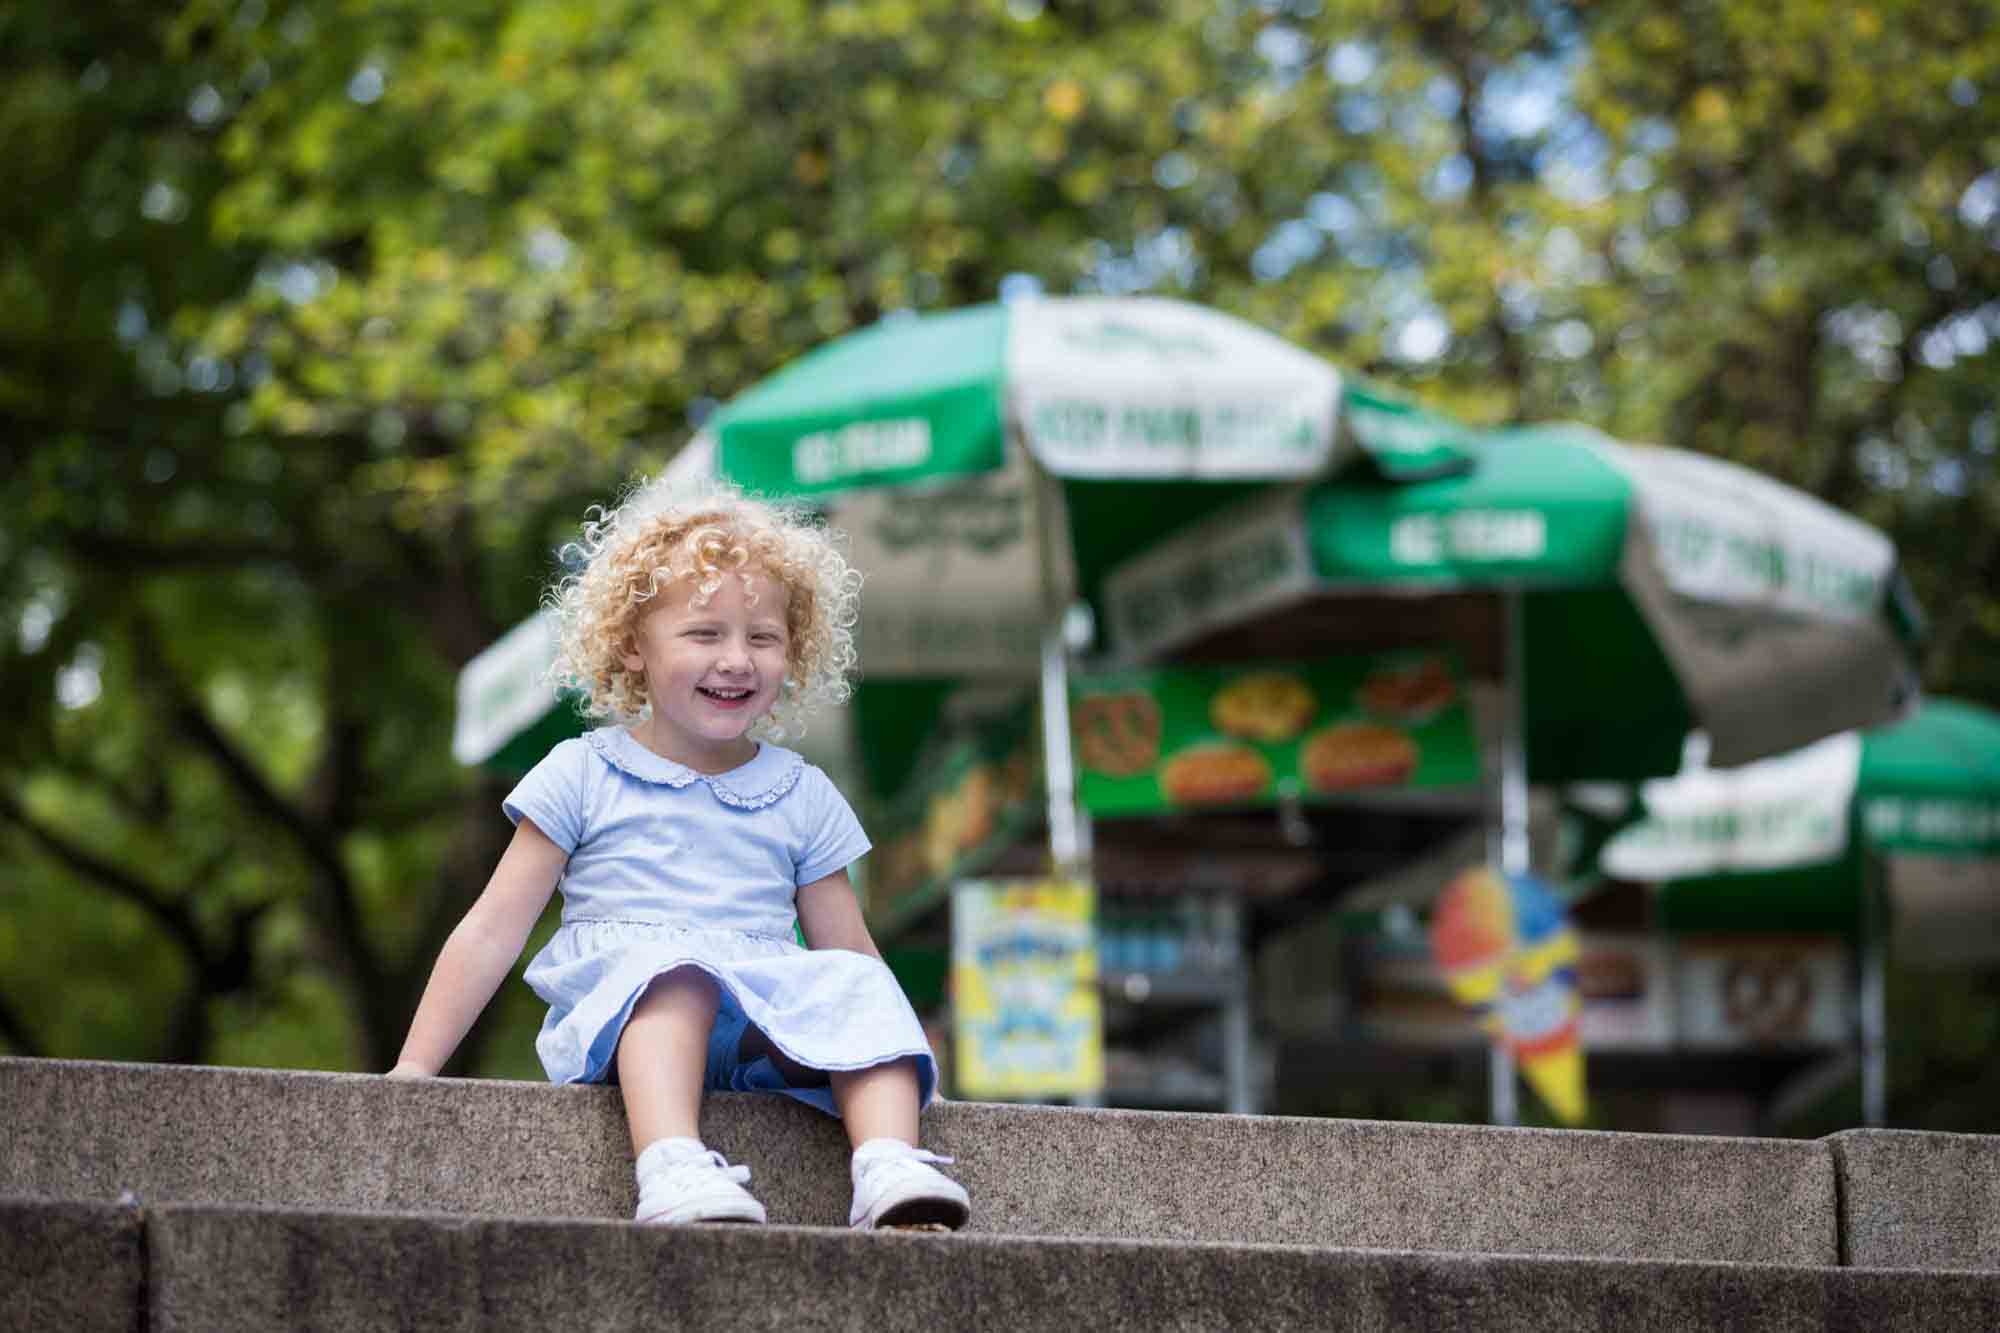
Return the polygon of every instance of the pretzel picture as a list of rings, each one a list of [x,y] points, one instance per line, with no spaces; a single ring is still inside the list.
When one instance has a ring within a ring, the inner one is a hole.
[[[1140,690],[1085,695],[1074,702],[1072,724],[1079,756],[1084,767],[1112,777],[1130,777],[1150,771],[1159,758],[1162,725],[1160,708],[1150,694]]]
[[[1729,1025],[1757,1041],[1770,1042],[1804,1038],[1814,990],[1812,974],[1800,959],[1779,954],[1755,954],[1730,960],[1721,979],[1724,1014]]]

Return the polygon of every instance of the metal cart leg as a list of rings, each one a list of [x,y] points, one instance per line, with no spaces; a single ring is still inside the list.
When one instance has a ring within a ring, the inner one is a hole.
[[[1256,1114],[1259,1109],[1253,1073],[1253,1036],[1249,954],[1242,937],[1242,912],[1237,902],[1229,901],[1224,906],[1219,924],[1237,941],[1236,962],[1221,1010],[1223,1071],[1225,1087],[1225,1110],[1239,1114]]]

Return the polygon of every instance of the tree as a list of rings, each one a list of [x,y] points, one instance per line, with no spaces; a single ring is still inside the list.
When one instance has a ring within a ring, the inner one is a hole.
[[[2000,498],[1992,458],[2000,425],[1983,385],[1988,344],[2000,331],[2000,181],[1993,143],[2000,116],[2000,34],[1983,4],[1879,5],[1839,12],[1804,3],[1757,7],[1695,2],[1667,11],[1636,5],[1591,6],[1591,56],[1579,81],[1578,107],[1604,130],[1608,169],[1642,187],[1614,192],[1581,241],[1609,285],[1635,297],[1598,341],[1591,371],[1621,417],[1670,440],[1754,464],[1885,527],[1896,539],[1935,623],[1926,675],[1932,687],[1995,698],[1993,588],[2000,585]]]

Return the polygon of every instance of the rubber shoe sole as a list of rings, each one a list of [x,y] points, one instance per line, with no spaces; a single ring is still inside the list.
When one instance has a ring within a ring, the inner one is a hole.
[[[956,1231],[962,1228],[969,1218],[969,1206],[955,1200],[943,1198],[918,1198],[890,1207],[873,1222],[873,1229],[885,1229],[942,1232]]]
[[[859,1218],[850,1217],[850,1226],[859,1229],[895,1228],[900,1229],[960,1229],[969,1219],[969,1200],[961,1186],[939,1173],[926,1170],[927,1179],[906,1177],[882,1193]]]

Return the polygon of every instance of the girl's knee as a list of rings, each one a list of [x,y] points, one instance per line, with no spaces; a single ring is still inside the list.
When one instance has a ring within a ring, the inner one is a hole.
[[[632,1015],[635,1019],[646,1013],[666,1011],[683,1012],[705,1012],[712,1016],[719,1003],[719,992],[713,978],[702,969],[691,966],[681,966],[654,978],[634,1006]]]
[[[831,1071],[829,1081],[838,1089],[865,1087],[900,1090],[905,1084],[913,1094],[921,1082],[915,1057],[902,1057],[851,1070]]]

